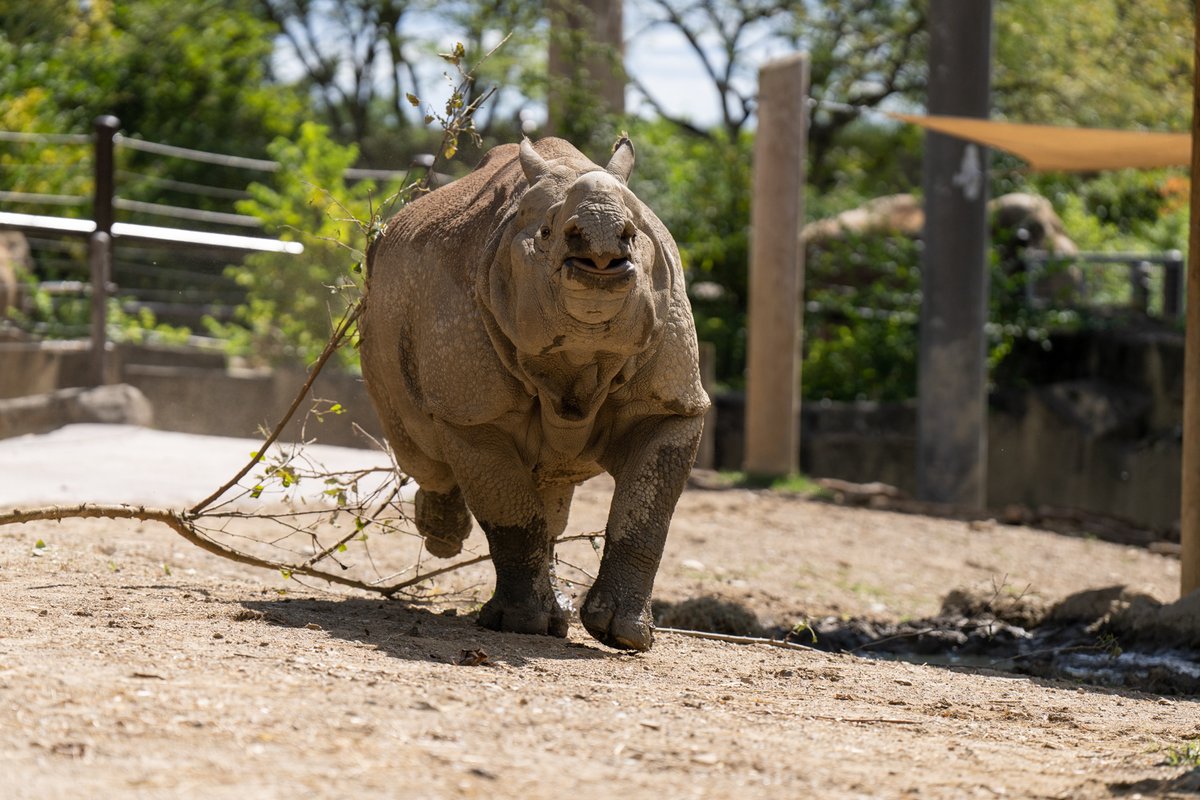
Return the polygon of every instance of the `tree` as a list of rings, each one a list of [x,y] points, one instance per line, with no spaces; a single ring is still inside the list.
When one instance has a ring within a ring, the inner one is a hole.
[[[1017,122],[1182,131],[1188,129],[1192,106],[1192,35],[1195,0],[1096,0],[1084,4],[1067,0],[1011,0],[997,5],[995,14],[996,48],[993,88],[995,112]]]
[[[806,2],[802,0],[642,0],[653,27],[665,26],[675,29],[685,41],[720,101],[721,127],[727,140],[735,142],[754,114],[756,83],[754,56],[771,48],[808,51],[810,58],[810,94],[815,104],[809,130],[810,182],[821,189],[831,186],[835,178],[830,157],[844,131],[859,120],[861,113],[897,97],[917,102],[923,97],[925,81],[925,0],[854,0],[850,2]],[[697,126],[694,121],[671,116],[635,74],[630,81],[660,115],[691,135],[712,138],[713,132]]]
[[[404,0],[256,0],[265,15],[283,31],[281,51],[301,69],[300,86],[309,92],[338,142],[359,146],[363,165],[390,168],[403,167],[415,148],[431,148],[437,135],[425,130],[427,93],[437,94],[420,62],[433,58],[435,43],[424,41],[414,32],[427,4]],[[528,75],[541,61],[529,52],[535,41],[544,52],[544,34],[537,29],[542,13],[537,5],[510,0],[463,0],[439,5],[435,14],[443,29],[463,43],[463,59],[470,65],[482,58],[509,33],[513,34],[503,49],[481,66],[468,104],[491,85],[518,85],[527,92],[535,88]],[[489,134],[497,119],[489,110],[478,123],[483,134]]]
[[[360,142],[369,137],[376,123],[372,111],[384,113],[387,125],[402,130],[410,124],[406,93],[421,94],[421,84],[414,65],[405,50],[409,42],[403,26],[415,4],[409,0],[260,0],[260,7],[282,32],[287,52],[301,68],[303,85],[311,92],[339,139]]]
[[[251,0],[199,0],[187,3],[158,0],[133,2],[52,0],[54,23],[46,24],[45,5],[9,2],[0,7],[0,92],[15,105],[23,105],[34,119],[48,119],[58,131],[90,131],[92,119],[105,112],[119,116],[126,133],[201,149],[258,155],[274,136],[292,131],[301,108],[294,93],[272,82],[270,66],[275,28],[255,13]]]

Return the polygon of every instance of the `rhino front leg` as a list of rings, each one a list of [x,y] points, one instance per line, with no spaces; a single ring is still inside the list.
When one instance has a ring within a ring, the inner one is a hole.
[[[557,515],[548,515],[546,503],[534,486],[528,471],[514,454],[502,449],[488,449],[494,442],[473,442],[457,439],[451,447],[452,464],[468,506],[486,535],[496,576],[494,595],[479,612],[480,625],[494,630],[566,637],[569,610],[558,603],[551,579],[553,540],[559,532]]]
[[[587,594],[579,617],[590,634],[609,647],[643,651],[650,648],[654,636],[650,602],[654,579],[661,559],[670,520],[693,463],[702,428],[702,418],[673,417],[649,419],[629,431],[607,456],[604,465],[617,481],[607,524],[605,546],[597,579]]]

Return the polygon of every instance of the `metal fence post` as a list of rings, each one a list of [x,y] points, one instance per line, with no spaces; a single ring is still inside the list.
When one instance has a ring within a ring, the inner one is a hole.
[[[1150,265],[1145,260],[1130,264],[1130,276],[1132,305],[1134,310],[1143,314],[1149,314],[1150,290]]]
[[[104,114],[94,120],[94,179],[93,218],[96,228],[89,240],[89,260],[91,291],[91,324],[90,329],[91,347],[89,371],[93,385],[108,384],[106,327],[107,315],[108,285],[111,273],[112,247],[111,231],[114,219],[115,171],[114,142],[120,123],[116,117]]]
[[[1182,278],[1184,266],[1183,255],[1179,251],[1171,251],[1172,258],[1164,263],[1163,298],[1162,316],[1166,319],[1174,321],[1179,319],[1183,314],[1183,303]]]
[[[90,324],[91,357],[89,367],[90,384],[98,386],[110,383],[107,367],[107,305],[108,293],[107,288],[111,271],[111,235],[105,232],[98,231],[90,234],[88,255],[91,287]]]

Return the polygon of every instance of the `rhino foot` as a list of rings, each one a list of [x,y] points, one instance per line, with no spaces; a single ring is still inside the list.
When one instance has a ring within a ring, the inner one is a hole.
[[[498,597],[494,597],[481,608],[477,622],[482,626],[496,631],[554,636],[562,638],[567,636],[569,625],[569,612],[552,599],[547,604],[534,600],[519,603],[507,602]]]
[[[643,651],[649,650],[653,642],[653,626],[648,604],[631,611],[617,599],[616,593],[595,584],[587,595],[580,612],[581,621],[588,632],[601,643],[616,649]]]
[[[471,532],[471,517],[460,489],[456,487],[449,492],[440,493],[418,489],[414,501],[416,527],[425,540],[425,548],[431,555],[441,558],[448,558],[456,555],[462,551],[463,543]]]

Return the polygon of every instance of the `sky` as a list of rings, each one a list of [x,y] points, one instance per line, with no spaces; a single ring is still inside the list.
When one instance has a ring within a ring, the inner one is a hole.
[[[718,95],[712,83],[705,75],[700,62],[682,35],[669,26],[649,24],[651,20],[647,7],[641,0],[626,0],[624,27],[626,43],[625,63],[627,71],[640,81],[670,115],[692,121],[703,128],[717,123],[721,117]],[[439,47],[449,50],[454,46],[454,36],[444,36],[445,25],[435,14],[425,13],[413,16],[411,32],[417,38],[436,41]],[[751,72],[768,59],[781,53],[780,46],[763,43],[756,46],[752,43],[745,60]],[[442,67],[435,59],[423,59],[422,81],[425,87],[440,89],[444,84],[440,74]],[[299,77],[299,69],[294,60],[289,60],[285,48],[280,48],[275,63],[277,74],[286,79]],[[650,106],[641,101],[638,90],[629,87],[626,92],[627,111],[650,113]],[[502,113],[515,114],[524,101],[510,97],[501,101],[507,106]],[[540,104],[526,103],[537,119],[544,119],[544,108]],[[743,87],[753,79],[753,74],[741,77]],[[717,51],[713,42],[705,42],[713,51]]]

